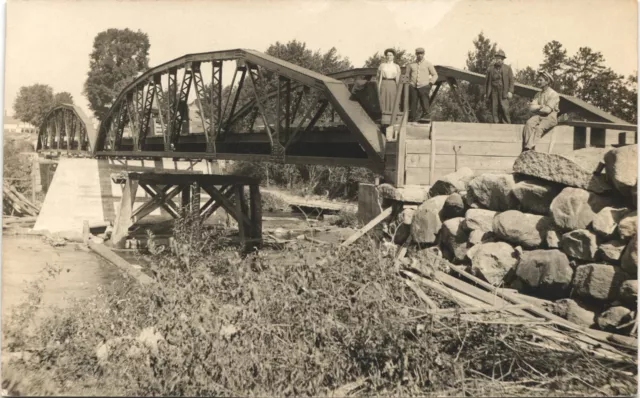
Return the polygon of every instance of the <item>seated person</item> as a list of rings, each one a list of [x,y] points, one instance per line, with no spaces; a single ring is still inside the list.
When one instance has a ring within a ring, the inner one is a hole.
[[[554,80],[552,75],[547,72],[540,72],[537,81],[542,91],[537,93],[530,104],[530,111],[534,114],[526,123],[523,129],[523,134],[522,151],[535,150],[536,142],[554,127],[558,124],[557,117],[560,99],[559,94],[549,86]]]

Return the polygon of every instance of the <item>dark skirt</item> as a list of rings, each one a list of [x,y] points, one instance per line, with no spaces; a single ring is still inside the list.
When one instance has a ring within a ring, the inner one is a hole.
[[[393,113],[393,107],[396,97],[397,89],[397,85],[395,79],[384,79],[381,81],[380,94],[380,105],[382,113]]]

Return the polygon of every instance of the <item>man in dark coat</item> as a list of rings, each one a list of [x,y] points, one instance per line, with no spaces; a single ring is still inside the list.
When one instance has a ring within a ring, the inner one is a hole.
[[[499,50],[494,58],[494,64],[488,68],[486,73],[485,92],[487,97],[491,102],[491,107],[493,123],[511,123],[509,112],[509,100],[512,98],[514,90],[514,78],[512,70],[510,66],[504,64],[505,55],[504,51]]]

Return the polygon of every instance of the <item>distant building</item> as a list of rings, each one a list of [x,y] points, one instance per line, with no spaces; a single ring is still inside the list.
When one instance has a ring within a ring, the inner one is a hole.
[[[6,133],[36,133],[37,131],[36,127],[28,123],[23,122],[8,115],[5,109],[3,120],[3,131]]]

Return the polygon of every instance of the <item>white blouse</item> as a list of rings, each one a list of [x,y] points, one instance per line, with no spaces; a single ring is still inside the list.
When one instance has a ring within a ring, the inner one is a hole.
[[[400,73],[400,67],[398,64],[394,63],[389,63],[385,62],[385,63],[380,64],[379,69],[378,69],[384,79],[396,79]]]

